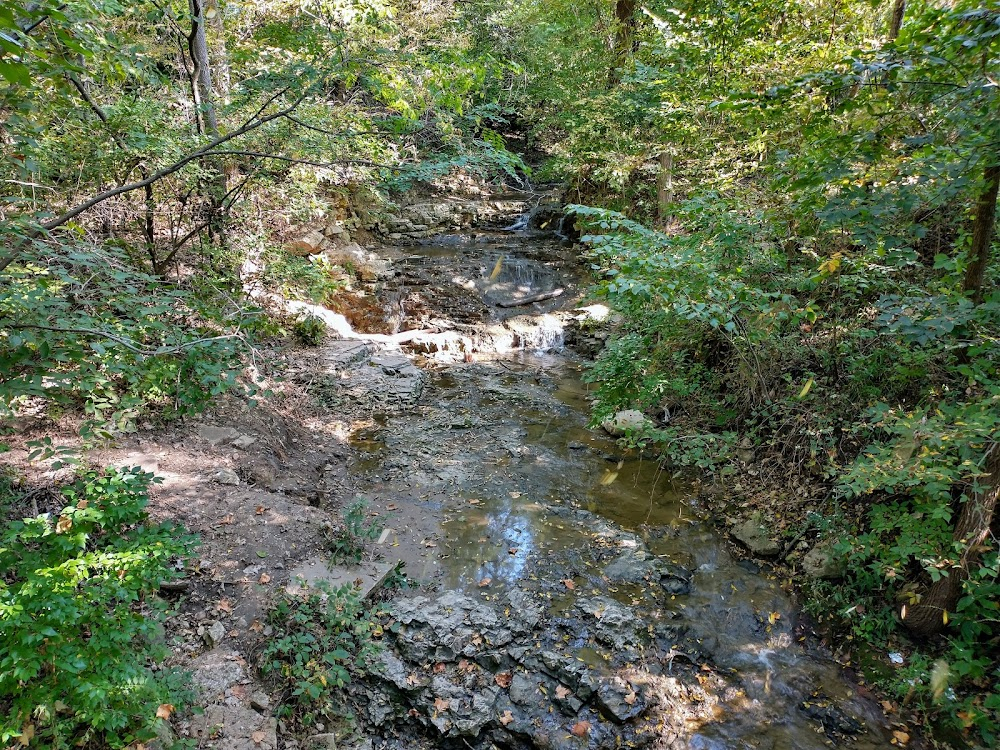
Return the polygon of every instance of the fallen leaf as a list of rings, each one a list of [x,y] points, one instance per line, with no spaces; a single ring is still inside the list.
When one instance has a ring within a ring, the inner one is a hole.
[[[256,514],[257,515],[261,515],[270,509],[262,505],[258,505],[255,510]]]
[[[251,737],[253,742],[258,745],[262,744],[266,738],[267,734],[263,731],[254,731]]]
[[[418,676],[414,673],[409,675],[406,682],[408,686],[415,686],[419,685],[420,681]]]
[[[574,582],[570,579],[565,579],[561,581],[568,590],[575,590],[575,586]]]
[[[386,510],[393,511],[398,509],[398,507],[396,503],[390,503],[386,505]]]
[[[505,726],[507,726],[514,721],[514,716],[510,710],[505,710],[501,716],[500,715],[499,721]]]
[[[433,670],[434,674],[440,674],[446,671],[447,665],[443,662],[439,662],[434,665]]]
[[[233,613],[233,608],[232,604],[227,598],[223,598],[218,602],[217,607],[220,611],[227,613]]]
[[[250,631],[257,633],[262,632],[264,628],[262,624],[258,620],[254,620],[249,627]]]
[[[35,726],[30,723],[23,725],[19,738],[18,736],[18,742],[23,746],[28,746],[35,735]]]
[[[257,552],[256,550],[256,555],[260,558],[266,558],[268,554],[267,552],[262,550],[258,550]]]
[[[570,731],[575,737],[586,737],[591,727],[590,723],[586,721],[580,721],[573,725]]]
[[[512,683],[512,673],[508,672],[500,672],[495,677],[495,681],[497,685],[503,688],[509,688]]]
[[[514,499],[518,499],[522,496],[522,492],[513,491],[509,493],[509,496]]]
[[[438,712],[442,712],[447,710],[450,704],[449,701],[439,697],[435,699],[434,704],[435,708]]]
[[[235,520],[233,515],[225,515],[219,522],[220,525],[228,525],[233,524]]]
[[[516,555],[518,551],[518,547],[510,547],[508,551],[510,555]]]
[[[571,695],[572,691],[564,686],[560,685],[556,689],[556,697],[560,699],[564,699]]]
[[[86,509],[89,505],[89,500],[83,498],[78,501],[77,506],[76,506],[78,510],[82,510]]]
[[[56,525],[56,533],[60,534],[68,532],[72,527],[72,520],[64,515],[59,517],[59,519]]]
[[[156,718],[165,720],[169,719],[171,715],[175,709],[174,705],[165,703],[159,706],[156,712]]]
[[[479,583],[479,587],[486,587],[490,585],[492,581],[492,579],[488,577],[487,578],[483,578]]]
[[[481,502],[480,500],[476,499],[469,499],[469,504],[474,505],[480,504]]]
[[[901,745],[906,745],[909,741],[910,737],[908,733],[896,729],[893,733],[893,738],[895,743]]]
[[[271,576],[266,573],[262,573],[257,581],[261,584],[268,584],[272,580]]]
[[[637,699],[637,694],[633,691],[628,693],[624,696],[624,700],[626,704],[630,705],[634,705]]]
[[[409,717],[415,718],[420,716],[419,712],[415,708],[411,708],[407,713]]]
[[[616,480],[619,474],[617,471],[608,470],[604,474],[600,480],[600,485],[607,486],[613,484]]]
[[[476,666],[465,659],[461,659],[458,664],[458,669],[462,672],[468,674],[475,671]]]
[[[779,620],[781,619],[781,614],[778,612],[771,612],[768,618],[769,624],[773,625]]]

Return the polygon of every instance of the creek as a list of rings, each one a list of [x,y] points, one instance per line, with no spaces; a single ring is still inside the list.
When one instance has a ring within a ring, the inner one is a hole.
[[[409,250],[384,292],[404,326],[408,312],[419,308],[437,331],[407,343],[423,372],[419,398],[402,410],[373,409],[373,420],[353,437],[360,458],[352,469],[360,491],[387,520],[384,553],[389,562],[400,558],[419,587],[392,600],[393,623],[379,669],[356,693],[356,711],[377,747],[613,748],[617,747],[802,749],[840,747],[863,749],[889,747],[883,715],[808,638],[792,602],[768,570],[734,558],[702,513],[692,486],[653,460],[625,451],[605,432],[587,427],[592,395],[582,376],[584,361],[563,347],[582,279],[567,259],[567,248],[549,235],[527,232],[445,238]],[[557,289],[567,293],[529,306],[501,306]]]

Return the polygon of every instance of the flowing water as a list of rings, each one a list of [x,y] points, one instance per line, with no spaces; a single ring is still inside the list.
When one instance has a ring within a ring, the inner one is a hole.
[[[354,438],[364,457],[354,469],[366,495],[390,511],[404,506],[409,512],[393,524],[389,553],[403,559],[411,576],[436,592],[450,592],[491,606],[526,595],[545,612],[525,642],[575,659],[603,679],[622,675],[648,708],[638,716],[607,722],[608,710],[540,698],[534,702],[488,693],[494,714],[522,718],[527,728],[514,733],[515,722],[475,724],[455,747],[617,747],[616,743],[678,748],[885,748],[884,719],[870,702],[859,697],[838,666],[807,643],[790,599],[767,571],[730,555],[723,540],[702,517],[689,484],[648,458],[624,452],[608,434],[587,427],[591,394],[581,377],[583,364],[570,353],[522,346],[520,351],[457,361],[447,349],[437,352],[445,361],[423,363],[433,373],[417,409],[376,424]],[[572,285],[573,278],[539,256],[537,240],[506,239],[504,248],[446,243],[418,250],[410,263],[441,268],[441,277],[486,301],[495,325],[512,317],[491,303]],[[495,662],[539,686],[544,697],[570,683],[553,672],[526,657],[498,655]],[[458,725],[435,715],[423,721],[425,746],[451,746]],[[458,695],[463,677],[406,697],[410,717],[423,711],[419,701]],[[626,612],[621,637],[601,631],[603,612]],[[559,300],[517,314],[551,315]],[[580,735],[581,717],[589,730]]]

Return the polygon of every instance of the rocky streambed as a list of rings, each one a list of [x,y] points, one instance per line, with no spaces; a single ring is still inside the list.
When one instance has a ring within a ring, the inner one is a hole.
[[[800,748],[889,746],[884,718],[833,663],[810,644],[781,586],[754,564],[736,561],[700,513],[689,488],[655,462],[623,452],[610,436],[587,427],[589,399],[576,355],[561,351],[567,332],[582,314],[572,292],[545,298],[545,291],[575,289],[579,281],[549,237],[507,234],[502,241],[460,238],[411,249],[381,292],[402,311],[400,329],[419,328],[426,334],[392,341],[364,336],[330,343],[324,353],[332,385],[370,409],[369,427],[353,435],[359,457],[351,471],[357,489],[388,527],[379,549],[390,564],[400,559],[419,586],[389,601],[383,652],[368,678],[352,687],[349,699],[366,747],[391,748]],[[507,336],[511,331],[540,330],[546,335]],[[406,320],[418,308],[421,320]]]

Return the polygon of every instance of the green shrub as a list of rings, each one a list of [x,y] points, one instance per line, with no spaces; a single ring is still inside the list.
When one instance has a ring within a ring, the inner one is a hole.
[[[179,577],[177,560],[191,552],[195,539],[171,526],[151,524],[145,511],[152,476],[135,468],[128,470],[88,471],[61,491],[68,505],[56,516],[46,514],[10,523],[0,538],[0,632],[0,742],[7,743],[16,738],[59,749],[79,746],[116,748],[154,737],[161,704],[179,705],[186,700],[178,674],[152,669],[153,663],[166,655],[166,648],[157,645],[157,627],[164,605],[153,596],[162,582]]]
[[[331,535],[329,542],[333,561],[338,564],[355,562],[360,562],[365,552],[367,543],[378,539],[383,530],[382,526],[367,516],[368,503],[362,497],[348,506],[344,515],[344,526]]]
[[[307,315],[307,316],[297,319],[293,325],[293,332],[297,340],[307,346],[319,346],[322,342],[327,330],[327,326],[321,318],[313,315]]]
[[[334,590],[322,582],[314,589],[308,589],[302,596],[282,593],[269,614],[269,621],[275,630],[261,656],[261,673],[276,677],[284,690],[280,714],[303,726],[311,726],[320,720],[333,718],[335,691],[351,683],[352,673],[363,671],[378,651],[378,646],[372,639],[377,631],[376,614],[365,607],[356,589],[351,584]]]

